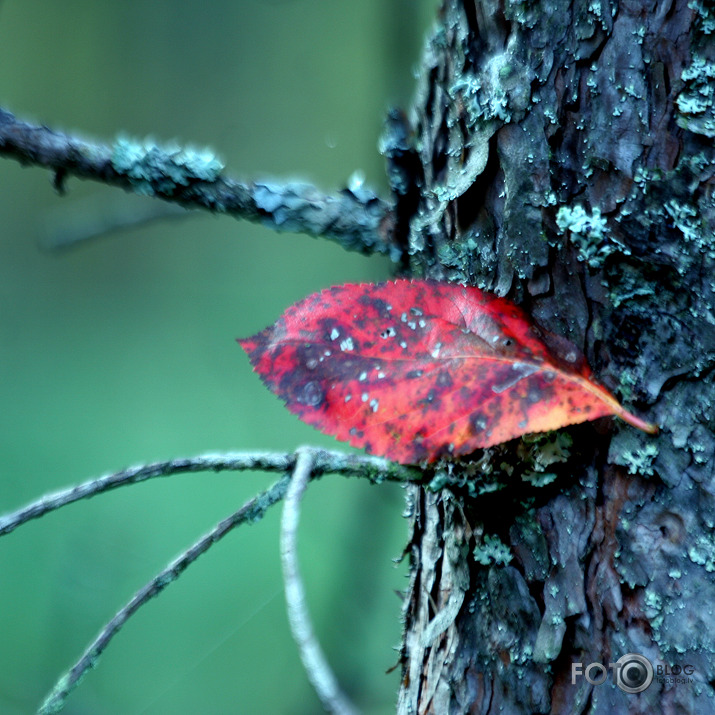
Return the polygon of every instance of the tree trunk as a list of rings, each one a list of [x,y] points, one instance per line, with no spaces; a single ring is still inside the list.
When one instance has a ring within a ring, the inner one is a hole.
[[[393,113],[382,143],[399,206],[397,232],[409,246],[408,274],[478,285],[520,302],[544,328],[571,340],[584,354],[600,380],[630,408],[663,426],[658,438],[642,434],[618,421],[604,420],[486,450],[454,467],[436,467],[434,484],[447,484],[440,492],[411,487],[411,580],[406,604],[399,713],[715,713],[715,598],[713,364],[715,359],[714,184],[715,19],[703,1],[444,0],[439,20],[426,49],[415,108],[409,124]],[[639,673],[616,675],[609,665],[628,653],[647,656],[655,671],[653,683],[638,695],[624,690]],[[578,671],[594,661],[607,667],[607,681],[594,685]],[[688,666],[678,683],[658,677]]]

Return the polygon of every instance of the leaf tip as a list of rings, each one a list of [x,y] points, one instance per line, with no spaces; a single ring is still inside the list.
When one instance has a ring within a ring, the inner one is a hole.
[[[250,355],[251,350],[255,347],[255,336],[243,338],[235,338],[236,341],[246,353]]]

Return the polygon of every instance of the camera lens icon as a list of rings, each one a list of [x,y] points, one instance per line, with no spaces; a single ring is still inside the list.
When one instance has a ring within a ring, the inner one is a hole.
[[[648,688],[653,681],[654,673],[653,667],[650,661],[644,656],[639,654],[630,653],[621,657],[616,663],[616,684],[624,692],[633,694],[642,692]]]

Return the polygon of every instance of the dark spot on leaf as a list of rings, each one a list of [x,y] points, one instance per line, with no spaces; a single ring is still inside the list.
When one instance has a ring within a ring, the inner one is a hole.
[[[469,424],[472,429],[473,433],[478,434],[482,432],[486,429],[488,422],[487,417],[483,414],[479,412],[476,412],[469,416]]]
[[[296,397],[297,402],[312,407],[320,405],[324,398],[324,394],[318,382],[314,381],[308,381],[299,391]]]
[[[418,369],[419,370],[412,370],[406,373],[405,377],[408,379],[414,379],[419,378],[423,375],[423,371]]]
[[[453,381],[451,375],[447,371],[441,370],[438,375],[436,382],[437,387],[448,388],[453,385]]]
[[[429,407],[430,410],[439,409],[441,405],[441,401],[439,398],[438,392],[433,388],[429,390],[429,391],[426,397],[416,402],[423,407]]]

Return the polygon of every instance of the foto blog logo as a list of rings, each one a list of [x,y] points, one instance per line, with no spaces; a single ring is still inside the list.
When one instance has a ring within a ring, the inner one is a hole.
[[[607,667],[601,663],[593,662],[584,667],[584,663],[572,663],[571,682],[575,686],[578,677],[585,677],[590,684],[595,686],[601,684],[606,680],[609,668],[613,673],[616,684],[624,692],[633,694],[642,692],[648,688],[654,679],[654,669],[648,658],[639,654],[630,653],[621,657],[614,663],[609,663]]]
[[[607,666],[596,662],[588,664],[584,668],[584,663],[572,663],[571,678],[571,684],[575,685],[578,677],[583,677],[592,685],[596,686],[604,683],[611,669],[616,684],[622,691],[632,694],[643,692],[650,686],[654,679],[659,683],[680,684],[692,684],[695,667],[689,664],[683,665],[668,665],[658,664],[655,668],[648,658],[642,655],[634,653],[628,653]]]

